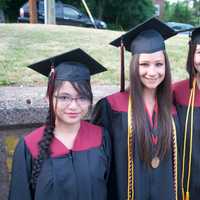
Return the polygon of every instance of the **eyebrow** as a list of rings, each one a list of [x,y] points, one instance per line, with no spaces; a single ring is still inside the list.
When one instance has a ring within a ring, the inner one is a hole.
[[[67,95],[71,96],[71,94],[64,92],[59,92],[59,95]]]
[[[140,60],[139,63],[146,62],[151,62],[148,60]],[[165,60],[155,60],[155,62],[165,62]],[[199,48],[199,50],[200,50],[200,49]]]
[[[79,94],[73,95],[65,92],[61,92],[57,95],[70,96],[75,98],[81,96]]]

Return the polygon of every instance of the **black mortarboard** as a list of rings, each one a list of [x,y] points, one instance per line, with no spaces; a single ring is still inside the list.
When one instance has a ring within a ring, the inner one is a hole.
[[[191,28],[185,29],[178,31],[177,32],[177,33],[188,32],[189,32],[189,35],[191,39],[192,44],[193,43],[200,44],[200,27],[193,27]]]
[[[200,27],[196,27],[198,28],[194,28],[191,34],[191,40],[193,43],[200,44]]]
[[[79,48],[73,50],[66,53],[61,54],[54,57],[49,58],[33,64],[29,66],[28,67],[48,77],[51,71],[53,65],[54,66],[56,74],[55,78],[56,80],[77,81],[84,80],[88,80],[90,79],[90,75],[92,75],[108,70],[105,68],[85,52]]]
[[[143,23],[136,26],[129,31],[113,41],[110,44],[114,46],[118,47],[121,45],[121,41],[122,41],[124,46],[125,46],[126,50],[132,52],[133,54],[148,53],[152,53],[160,50],[164,50],[165,48],[164,40],[165,40],[177,34],[176,33],[176,32],[166,24],[154,17],[149,19]]]

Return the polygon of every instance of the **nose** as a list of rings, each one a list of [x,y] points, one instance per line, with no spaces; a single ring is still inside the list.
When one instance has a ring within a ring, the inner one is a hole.
[[[78,104],[76,99],[71,99],[73,100],[69,103],[68,108],[74,109],[72,108],[77,108]]]
[[[151,76],[155,76],[156,74],[156,68],[154,64],[151,64],[148,69],[148,75]]]

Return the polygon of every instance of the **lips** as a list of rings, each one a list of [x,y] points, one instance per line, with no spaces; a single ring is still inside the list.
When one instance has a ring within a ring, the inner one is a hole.
[[[79,113],[66,113],[64,114],[71,118],[75,118],[81,114]]]
[[[146,78],[147,81],[150,82],[155,82],[159,79],[150,79]]]

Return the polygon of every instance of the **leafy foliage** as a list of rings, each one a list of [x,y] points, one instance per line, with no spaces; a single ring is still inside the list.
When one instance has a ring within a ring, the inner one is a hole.
[[[113,0],[87,0],[88,5],[90,5],[90,8],[96,13],[96,17],[97,17],[104,20],[109,23],[117,27],[121,27],[121,29],[128,29],[139,23],[152,16],[153,15],[155,10],[151,0],[139,0],[141,1],[135,0],[131,0],[133,1],[127,0],[117,0],[119,1]]]
[[[27,0],[0,0],[0,9],[3,9],[6,17],[10,22],[16,21],[17,17],[19,14],[19,9]]]
[[[171,4],[169,2],[165,2],[165,7],[164,20],[167,21],[173,21],[185,23],[194,23],[194,20],[193,9],[189,7],[187,2],[179,2]]]

